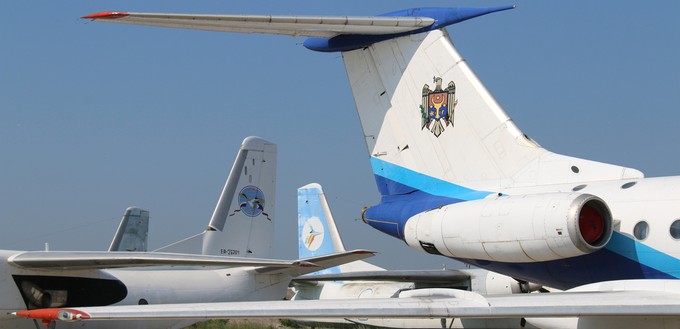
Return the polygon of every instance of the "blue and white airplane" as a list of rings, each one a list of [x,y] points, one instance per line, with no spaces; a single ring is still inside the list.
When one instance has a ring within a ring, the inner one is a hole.
[[[429,253],[438,254],[527,281],[569,290],[560,294],[534,294],[500,298],[438,294],[408,295],[410,306],[386,301],[385,307],[371,308],[368,303],[354,301],[325,310],[320,302],[272,307],[267,317],[283,311],[286,317],[306,314],[355,317],[364,316],[502,317],[506,316],[565,317],[581,316],[573,322],[563,323],[581,328],[609,326],[649,327],[680,326],[680,245],[680,177],[645,178],[639,170],[552,153],[522,132],[458,53],[444,27],[483,15],[513,8],[513,6],[488,8],[419,8],[366,17],[316,17],[148,14],[109,11],[84,17],[97,21],[247,33],[268,33],[310,37],[303,44],[311,50],[341,53],[353,93],[375,178],[382,198],[380,203],[367,209],[362,216],[368,224],[407,243],[410,247]],[[244,315],[249,307],[260,310],[262,306],[251,305],[239,307],[209,306],[219,308],[212,316]],[[158,310],[161,317],[182,308]]]

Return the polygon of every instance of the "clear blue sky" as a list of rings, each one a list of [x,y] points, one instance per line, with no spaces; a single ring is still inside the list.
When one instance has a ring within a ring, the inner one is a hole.
[[[302,39],[278,36],[244,35],[96,23],[78,19],[82,15],[108,10],[154,12],[237,14],[368,15],[421,6],[488,6],[516,4],[517,9],[467,21],[449,29],[460,52],[524,132],[554,152],[637,168],[650,176],[679,174],[680,152],[675,141],[680,140],[680,26],[678,1],[341,1],[236,2],[232,1],[71,1],[64,2],[4,1],[0,4],[0,213],[0,249],[41,249],[47,241],[53,250],[105,250],[125,208],[133,204],[151,210],[150,247],[158,247],[205,229],[242,138],[256,134],[279,144],[277,203],[277,257],[296,258],[296,188],[311,182],[322,183],[348,248],[368,248],[382,253],[374,259],[377,264],[393,268],[460,266],[453,261],[412,251],[403,242],[379,233],[358,220],[361,207],[377,203],[378,197],[340,55],[315,53],[301,47]]]

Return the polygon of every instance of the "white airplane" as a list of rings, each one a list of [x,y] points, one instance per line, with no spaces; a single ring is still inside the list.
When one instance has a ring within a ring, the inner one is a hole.
[[[318,17],[190,15],[105,12],[84,17],[97,21],[248,33],[269,33],[311,37],[303,45],[312,50],[342,53],[378,187],[382,195],[381,203],[364,211],[364,220],[375,228],[406,242],[409,246],[428,253],[438,254],[523,280],[563,289],[564,293],[510,295],[506,298],[456,290],[420,290],[399,294],[403,298],[382,299],[376,308],[376,299],[339,301],[301,301],[284,304],[207,304],[144,308],[94,308],[59,311],[63,319],[163,318],[204,316],[217,317],[251,316],[292,317],[535,317],[560,319],[542,320],[542,325],[588,328],[611,327],[680,327],[680,247],[680,177],[647,178],[638,170],[551,153],[529,138],[514,123],[457,52],[444,27],[478,16],[514,7],[489,8],[420,8],[367,17]]]
[[[285,297],[291,277],[367,257],[371,253],[364,251],[345,252],[302,260],[275,260],[263,258],[271,254],[274,230],[276,145],[259,138],[249,137],[243,141],[207,229],[202,233],[153,252],[132,252],[122,251],[96,252],[20,251],[2,250],[0,267],[3,283],[0,287],[0,328],[37,328],[39,323],[8,315],[17,309],[31,310],[49,307],[67,307],[183,303],[205,301],[225,302],[230,301],[279,300]],[[148,224],[148,212],[137,208],[128,208],[109,250],[128,249],[146,243],[146,234],[136,235],[144,230],[145,217]],[[180,320],[164,321],[88,322],[84,328],[181,328],[196,321]],[[58,324],[59,328],[75,327],[82,328],[82,324]],[[50,321],[43,321],[45,325],[56,325]],[[247,202],[256,198],[260,201],[255,203]]]
[[[316,300],[352,298],[394,298],[402,292],[417,289],[446,288],[473,291],[482,295],[504,295],[537,291],[543,287],[519,281],[504,275],[480,269],[443,270],[387,270],[364,261],[356,261],[295,278],[292,282],[292,288],[295,294],[291,300]],[[312,183],[298,189],[298,258],[305,258],[346,251],[344,245],[322,188],[319,184]],[[419,319],[411,318],[314,318],[296,320],[304,324],[321,327],[336,324],[344,325],[355,324],[372,327],[397,328],[511,328],[527,327],[524,319],[492,318],[482,319],[438,318]]]

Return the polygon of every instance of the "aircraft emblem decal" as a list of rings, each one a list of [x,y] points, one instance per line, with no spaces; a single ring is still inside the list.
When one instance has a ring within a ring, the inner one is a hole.
[[[320,248],[323,242],[325,234],[324,228],[321,221],[318,217],[312,217],[306,221],[303,227],[302,239],[306,248],[311,251],[315,251]]]
[[[454,82],[450,81],[446,89],[442,89],[442,77],[434,77],[433,79],[436,85],[434,90],[431,90],[428,84],[424,85],[422,91],[422,105],[420,106],[421,118],[421,130],[426,128],[432,132],[438,138],[448,125],[453,126],[454,113],[457,102],[455,95],[456,87]]]
[[[265,215],[268,220],[271,221],[268,214],[264,212],[265,202],[265,197],[263,192],[257,186],[248,185],[241,190],[238,195],[239,205],[239,209],[237,209],[231,214],[228,216],[233,216],[239,211],[243,212],[246,216],[251,217],[255,217],[261,214]]]

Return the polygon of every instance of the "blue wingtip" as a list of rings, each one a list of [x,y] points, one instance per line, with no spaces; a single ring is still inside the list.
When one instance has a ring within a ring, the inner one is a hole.
[[[424,7],[425,12],[421,12],[421,15],[427,13],[431,15],[427,15],[436,19],[436,22],[430,28],[430,30],[437,29],[462,22],[474,18],[496,12],[514,9],[514,5],[510,6],[505,6],[482,8],[456,8],[444,9],[444,10],[435,8],[431,11]]]
[[[309,38],[305,40],[303,45],[310,50],[325,52],[347,51],[364,47],[374,43],[406,35],[421,33],[442,28],[474,18],[496,12],[508,10],[516,8],[515,4],[507,6],[503,6],[480,8],[415,8],[397,11],[378,16],[407,16],[430,17],[435,19],[435,23],[428,27],[418,30],[403,33],[384,35],[341,35],[331,38]]]
[[[514,9],[516,5],[511,5],[507,6],[503,6],[479,8],[415,8],[397,11],[381,15],[379,16],[412,16],[429,17],[434,19],[437,21],[432,25],[425,30],[430,30],[442,28],[446,26],[455,24],[470,19],[496,12]]]

